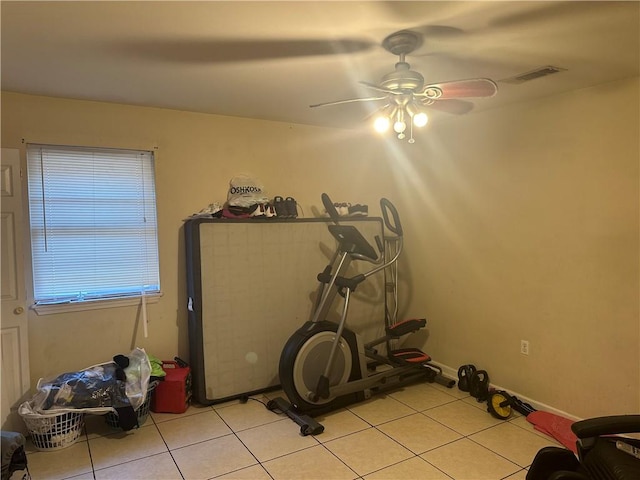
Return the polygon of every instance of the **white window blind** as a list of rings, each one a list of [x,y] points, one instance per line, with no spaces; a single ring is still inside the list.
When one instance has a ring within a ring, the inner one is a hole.
[[[151,294],[160,292],[156,208],[153,152],[113,149],[40,145],[31,144],[27,147],[28,181],[34,292],[35,304],[76,302]]]

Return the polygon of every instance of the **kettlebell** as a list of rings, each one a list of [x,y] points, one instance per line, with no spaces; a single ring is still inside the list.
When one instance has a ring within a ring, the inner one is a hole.
[[[466,392],[470,392],[470,385],[469,381],[472,374],[476,371],[476,367],[471,364],[466,364],[468,365],[463,365],[459,368],[458,373],[458,386],[459,390]]]
[[[478,402],[482,402],[487,400],[489,392],[489,378],[488,373],[484,370],[477,370],[472,373],[469,379],[469,391],[470,395],[476,398]]]

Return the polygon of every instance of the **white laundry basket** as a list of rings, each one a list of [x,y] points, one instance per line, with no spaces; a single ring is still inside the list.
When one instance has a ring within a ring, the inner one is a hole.
[[[84,425],[84,412],[70,412],[68,411],[56,413],[52,411],[51,414],[43,414],[35,412],[29,406],[23,409],[24,404],[19,408],[19,413],[26,425],[35,449],[43,451],[59,450],[74,445],[81,435]]]
[[[150,405],[153,393],[158,383],[159,382],[150,382],[148,386],[147,391],[144,402],[140,406],[136,411],[138,423],[139,427],[143,425],[146,421],[148,417],[150,409]],[[119,428],[119,418],[117,413],[113,412],[108,412],[105,416],[106,423],[113,428]]]

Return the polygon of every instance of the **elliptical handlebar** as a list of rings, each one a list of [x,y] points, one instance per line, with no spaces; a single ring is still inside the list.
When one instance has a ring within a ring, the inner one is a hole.
[[[386,261],[383,256],[377,260],[355,252],[348,253],[353,259],[363,260],[379,266],[363,274],[365,278],[378,272],[392,264],[398,259],[402,250],[402,243],[403,231],[402,226],[398,212],[394,205],[387,199],[383,197],[380,201],[381,210],[385,227],[399,239],[398,247],[393,258]],[[321,193],[321,199],[326,211],[334,224],[340,225],[340,217],[331,199],[327,193]],[[376,237],[376,242],[380,250],[381,240]]]
[[[385,224],[388,230],[400,237],[403,236],[403,231],[400,219],[397,210],[393,204],[389,200],[385,198],[381,198],[380,203],[382,213]],[[389,211],[393,220],[393,224],[390,220],[389,215]]]
[[[333,222],[337,225],[339,222],[340,217],[333,203],[327,193],[322,193],[321,198],[326,211],[330,217]]]
[[[380,198],[380,205],[383,218],[386,228],[397,236],[403,236],[403,230],[399,215],[394,205],[386,198]],[[321,197],[323,205],[328,215],[335,224],[339,224],[340,220],[340,217],[331,199],[327,193],[322,193]]]

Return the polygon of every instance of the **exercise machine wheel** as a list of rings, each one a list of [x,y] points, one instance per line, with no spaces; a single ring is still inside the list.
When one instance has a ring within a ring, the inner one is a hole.
[[[341,399],[331,396],[327,398],[315,398],[312,394],[316,389],[319,379],[324,372],[337,329],[337,325],[328,321],[314,323],[308,322],[291,336],[285,345],[281,356],[279,374],[282,387],[287,396],[296,409],[303,412],[309,412],[320,409],[331,409],[340,406]],[[356,340],[354,333],[345,329],[335,356],[329,385],[333,386],[345,383],[358,376],[359,364]]]
[[[512,413],[511,397],[506,392],[498,391],[490,392],[487,402],[487,409],[490,414],[496,418],[503,420],[508,419]]]

